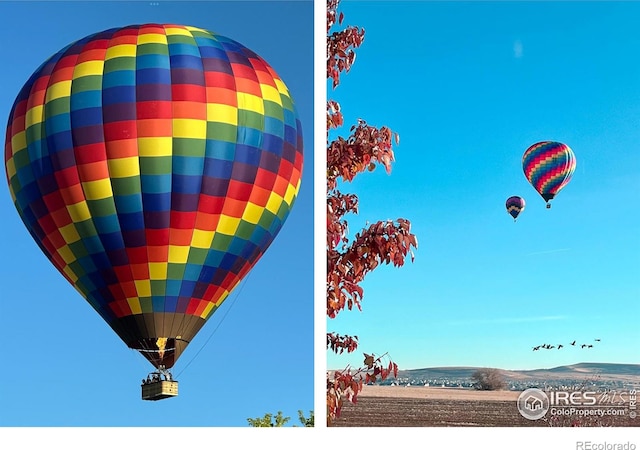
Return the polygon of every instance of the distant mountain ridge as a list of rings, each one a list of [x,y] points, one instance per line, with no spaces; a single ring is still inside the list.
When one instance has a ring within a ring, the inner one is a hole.
[[[549,380],[566,379],[584,380],[590,378],[597,377],[601,380],[627,380],[640,382],[640,364],[625,364],[585,362],[546,369],[520,370],[509,370],[499,369],[507,381],[520,381],[545,379]],[[398,378],[425,379],[471,379],[473,372],[484,367],[458,366],[460,367],[438,367],[404,370],[398,371]]]

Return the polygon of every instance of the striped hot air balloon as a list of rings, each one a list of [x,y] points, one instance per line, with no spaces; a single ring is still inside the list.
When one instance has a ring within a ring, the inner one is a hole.
[[[9,115],[5,146],[5,165],[9,188],[20,217],[44,254],[130,348],[138,350],[157,368],[171,368],[194,336],[265,252],[285,222],[300,188],[303,159],[303,141],[300,121],[287,87],[268,63],[238,42],[196,27],[170,24],[145,24],[107,30],[74,42],[42,63],[20,91]]]
[[[531,184],[547,203],[547,208],[550,208],[550,202],[569,182],[575,170],[576,164],[576,159],[574,154],[570,147],[563,143],[551,141],[545,141],[534,144],[525,151],[522,161],[524,174]]]
[[[525,201],[522,197],[518,196],[511,196],[506,201],[506,207],[507,211],[513,218],[515,222],[520,213],[525,209]]]

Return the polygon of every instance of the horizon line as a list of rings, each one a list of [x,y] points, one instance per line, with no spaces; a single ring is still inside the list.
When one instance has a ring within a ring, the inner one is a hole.
[[[640,363],[632,362],[634,363],[615,362],[617,363],[609,362],[593,362],[584,361],[570,364],[564,364],[546,367],[539,367],[531,369],[529,368],[505,368],[489,366],[475,366],[461,365],[439,366],[430,366],[411,369],[399,369],[399,371],[424,370],[433,369],[463,368],[476,369],[491,368],[508,371],[524,371],[547,370],[565,367],[588,364],[601,365],[617,365],[636,366],[640,367]],[[640,371],[638,375],[640,377]]]

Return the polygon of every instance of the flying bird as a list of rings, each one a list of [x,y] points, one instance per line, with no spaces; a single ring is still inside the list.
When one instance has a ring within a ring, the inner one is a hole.
[[[597,338],[595,340],[596,342],[600,342],[602,340]]]
[[[560,349],[564,347],[562,344],[559,344],[557,348]]]
[[[573,346],[575,346],[576,342],[575,340],[570,344]]]

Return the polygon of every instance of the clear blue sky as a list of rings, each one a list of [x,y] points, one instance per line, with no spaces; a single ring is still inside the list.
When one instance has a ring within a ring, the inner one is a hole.
[[[638,226],[640,199],[640,101],[640,37],[637,26],[640,15],[640,2],[362,2],[344,1],[341,6],[346,25],[365,27],[366,36],[351,72],[343,76],[335,92],[328,88],[328,95],[341,103],[346,125],[342,136],[359,117],[376,126],[386,125],[400,134],[401,144],[394,149],[397,160],[389,177],[382,169],[358,176],[352,184],[342,186],[343,192],[355,192],[360,198],[360,215],[348,218],[352,234],[369,221],[408,218],[419,241],[415,262],[398,269],[386,266],[371,273],[364,283],[363,311],[345,311],[326,325],[330,331],[360,336],[359,351],[349,356],[328,355],[328,368],[362,367],[362,353],[389,354],[401,369],[441,366],[484,366],[511,369],[536,369],[583,362],[636,363],[640,362],[640,235]],[[521,157],[530,144],[545,140],[563,141],[573,149],[578,163],[572,181],[558,194],[550,209],[522,174]],[[505,200],[514,194],[524,197],[527,203],[516,224],[505,209]],[[532,351],[533,345],[565,345],[564,349]],[[571,341],[596,345],[590,350],[568,347]]]
[[[305,139],[305,163],[300,192],[290,216],[269,250],[194,339],[172,371],[180,383],[179,397],[150,403],[140,400],[140,381],[154,368],[136,352],[128,348],[51,265],[28,234],[13,205],[5,182],[0,188],[0,208],[2,232],[0,270],[0,327],[3,337],[2,382],[0,386],[0,426],[248,426],[247,419],[281,411],[292,418],[288,425],[298,425],[298,409],[307,415],[314,409],[313,371],[313,89],[313,2],[158,2],[73,2],[0,2],[0,85],[0,122],[6,124],[11,105],[23,83],[43,61],[64,46],[87,35],[113,27],[152,22],[194,25],[234,39],[262,56],[280,74],[296,101]]]

